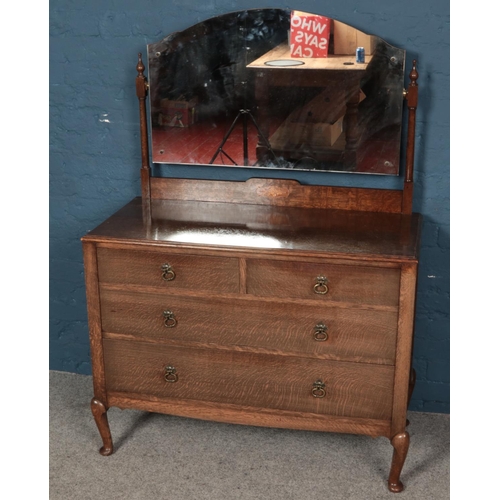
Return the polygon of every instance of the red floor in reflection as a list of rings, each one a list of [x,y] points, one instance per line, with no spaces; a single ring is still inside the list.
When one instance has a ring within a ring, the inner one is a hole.
[[[169,127],[162,129],[153,129],[152,141],[153,145],[152,157],[154,163],[190,163],[224,165],[235,165],[228,157],[220,153],[216,154],[225,135],[231,127],[233,120],[211,124],[200,122],[184,128],[176,127]],[[358,150],[356,172],[386,174],[396,174],[395,167],[399,162],[399,152],[400,148],[398,131],[381,131],[363,143]],[[238,165],[244,165],[243,124],[241,119],[236,122],[223,147],[223,151]],[[248,125],[248,167],[257,164],[256,150],[257,142],[257,130],[250,121]],[[271,135],[280,123],[276,123],[271,126]]]
[[[175,127],[153,130],[153,162],[193,163],[223,165],[234,165],[231,160],[221,153],[214,157],[219,148],[224,137],[232,125],[232,121],[215,124],[197,123],[185,128]],[[243,124],[241,118],[234,127],[223,146],[223,151],[232,158],[237,165],[244,165]],[[257,139],[257,131],[253,125],[248,124],[248,165],[254,165],[257,161],[256,153]]]

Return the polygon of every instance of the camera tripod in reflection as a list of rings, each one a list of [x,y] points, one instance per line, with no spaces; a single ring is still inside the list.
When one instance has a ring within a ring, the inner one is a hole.
[[[240,109],[230,128],[229,128],[212,158],[209,164],[213,164],[213,163],[219,154],[226,156],[235,166],[239,164],[225,152],[223,148],[234,129],[239,119],[242,118],[243,134],[243,166],[249,166],[248,143],[248,117],[251,120],[257,131],[259,138],[271,154],[277,165],[280,162],[273,150],[267,138],[264,136],[250,110],[246,109]]]

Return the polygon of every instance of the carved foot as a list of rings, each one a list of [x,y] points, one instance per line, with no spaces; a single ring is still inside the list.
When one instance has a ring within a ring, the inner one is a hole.
[[[103,442],[103,447],[101,447],[99,451],[101,455],[106,456],[113,454],[113,445],[110,431],[107,416],[107,409],[104,404],[95,398],[91,399],[91,409],[97,426]]]
[[[389,491],[396,493],[401,492],[404,488],[404,487],[400,480],[400,475],[405,461],[409,446],[410,441],[408,432],[404,432],[394,436],[391,441],[391,443],[394,448],[391,468],[388,483]]]

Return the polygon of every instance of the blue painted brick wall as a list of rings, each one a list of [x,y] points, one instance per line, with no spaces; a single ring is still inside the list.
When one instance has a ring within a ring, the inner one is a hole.
[[[50,5],[50,369],[90,374],[90,361],[80,237],[140,193],[139,177],[140,155],[138,108],[134,84],[137,52],[145,52],[147,44],[210,17],[232,11],[260,7],[295,8],[333,17],[407,50],[407,66],[413,58],[418,58],[419,86],[414,209],[424,215],[414,354],[417,382],[410,409],[449,413],[449,295],[450,224],[449,219],[449,89],[449,1],[433,0],[355,0],[348,2],[321,0],[287,2],[276,0],[270,5],[238,0],[51,0]],[[304,183],[397,187],[402,179],[318,173],[266,172],[269,176],[295,178]],[[264,174],[259,170],[170,166],[163,169],[166,175],[226,179],[243,179]]]

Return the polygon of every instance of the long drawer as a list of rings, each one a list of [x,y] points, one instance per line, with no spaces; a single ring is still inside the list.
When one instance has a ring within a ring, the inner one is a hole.
[[[100,282],[120,284],[155,286],[170,290],[185,289],[196,291],[201,291],[225,293],[239,293],[239,260],[235,258],[190,255],[165,252],[107,249],[109,248],[98,248],[97,253],[99,278]]]
[[[247,293],[259,296],[290,297],[328,301],[332,300],[337,301],[371,305],[397,306],[399,301],[399,290],[400,270],[396,268],[328,264],[304,262],[294,262],[274,260],[264,260],[248,259],[247,264]]]
[[[390,419],[394,370],[392,366],[361,364],[274,355],[219,351],[208,349],[190,349],[140,342],[104,339],[103,343],[106,374],[106,387],[108,391],[163,398],[190,399],[257,407],[365,418]]]
[[[394,364],[397,326],[397,312],[350,308],[334,307],[328,304],[315,307],[271,301],[235,299],[185,297],[169,294],[150,294],[113,290],[100,287],[102,326],[104,332],[130,335],[139,340],[159,341],[172,340],[231,346],[247,346],[303,355],[313,355],[333,359],[388,364]]]

